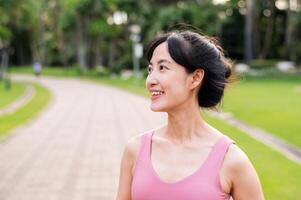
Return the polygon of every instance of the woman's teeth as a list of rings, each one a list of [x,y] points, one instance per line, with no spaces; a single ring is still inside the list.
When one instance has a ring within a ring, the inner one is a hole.
[[[153,95],[151,96],[156,96],[160,95],[164,93],[163,91],[154,91],[150,93]]]

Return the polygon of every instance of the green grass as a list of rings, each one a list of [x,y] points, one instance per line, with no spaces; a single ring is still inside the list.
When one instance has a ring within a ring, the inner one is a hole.
[[[25,86],[20,83],[16,82],[12,82],[11,85],[11,89],[6,91],[5,86],[3,81],[0,81],[0,109],[4,108],[10,104],[15,101],[23,95],[25,91]]]
[[[248,123],[266,130],[295,145],[301,148],[301,133],[300,135],[301,125],[300,121],[301,117],[301,77],[294,77],[287,77],[269,78],[265,77],[261,78],[248,78],[240,81],[239,84],[235,84],[226,91],[223,107],[225,111],[230,112],[237,118]]]
[[[267,200],[292,200],[301,199],[301,192],[300,188],[301,182],[301,166],[289,160],[277,152],[250,137],[244,133],[229,125],[222,121],[206,116],[207,122],[211,124],[218,129],[224,133],[232,138],[242,150],[246,153],[256,169],[259,176],[266,199]]]
[[[41,86],[41,85],[36,84],[32,84],[34,88],[35,92],[35,94],[31,101],[27,103],[27,104],[20,108],[15,112],[11,114],[0,116],[0,139],[3,140],[9,133],[9,131],[27,122],[37,115],[43,108],[47,105],[51,98],[51,94],[50,93],[46,88]]]
[[[60,77],[75,77],[80,75],[80,73],[78,69],[74,67],[70,67],[65,69],[60,67],[44,67],[43,66],[41,75],[43,76],[44,75]],[[15,73],[32,74],[34,74],[33,71],[32,67],[28,67],[12,67],[10,68],[10,72]]]
[[[60,67],[54,67],[56,66],[52,67],[43,67],[42,69],[41,76],[45,76],[44,75],[48,76],[52,76],[64,78],[69,77],[81,77],[98,78],[96,70],[91,70],[87,71],[85,75],[83,75],[78,67],[74,66],[72,66],[64,68]],[[30,74],[34,75],[32,67],[27,66],[21,67],[12,67],[14,66],[10,67],[10,72],[13,73]]]

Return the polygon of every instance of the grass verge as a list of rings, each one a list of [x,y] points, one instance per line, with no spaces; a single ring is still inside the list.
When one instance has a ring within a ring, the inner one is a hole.
[[[2,109],[9,105],[13,102],[20,98],[25,92],[25,88],[23,84],[22,86],[22,83],[16,82],[12,82],[11,84],[11,88],[10,90],[6,90],[4,85],[4,81],[0,81],[0,109]]]
[[[29,83],[33,85],[35,91],[35,95],[33,97],[30,102],[29,102],[25,105],[17,110],[16,112],[9,114],[1,116],[0,117],[0,140],[2,140],[6,137],[8,136],[10,130],[11,130],[27,122],[33,118],[47,106],[51,98],[50,90],[49,92],[45,87],[44,87],[40,85]]]

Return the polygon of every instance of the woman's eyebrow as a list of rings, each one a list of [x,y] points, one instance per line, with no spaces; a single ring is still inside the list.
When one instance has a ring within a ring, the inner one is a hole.
[[[163,62],[172,63],[168,60],[164,59],[160,59],[157,63],[158,64],[165,63]],[[149,62],[150,65],[152,65],[152,62]]]

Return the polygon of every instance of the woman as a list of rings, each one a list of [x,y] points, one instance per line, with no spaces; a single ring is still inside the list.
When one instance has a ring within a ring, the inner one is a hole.
[[[221,47],[217,45],[213,39],[190,31],[182,31],[180,32],[172,32],[159,36],[153,40],[148,50],[149,72],[146,82],[146,86],[151,96],[151,110],[158,112],[165,112],[169,115],[167,125],[135,137],[127,143],[122,159],[117,200],[229,200],[231,196],[235,200],[260,200],[264,199],[259,179],[254,168],[245,153],[228,137],[208,124],[200,114],[200,108],[215,108],[221,101],[225,86],[231,74],[231,63],[225,58]]]

